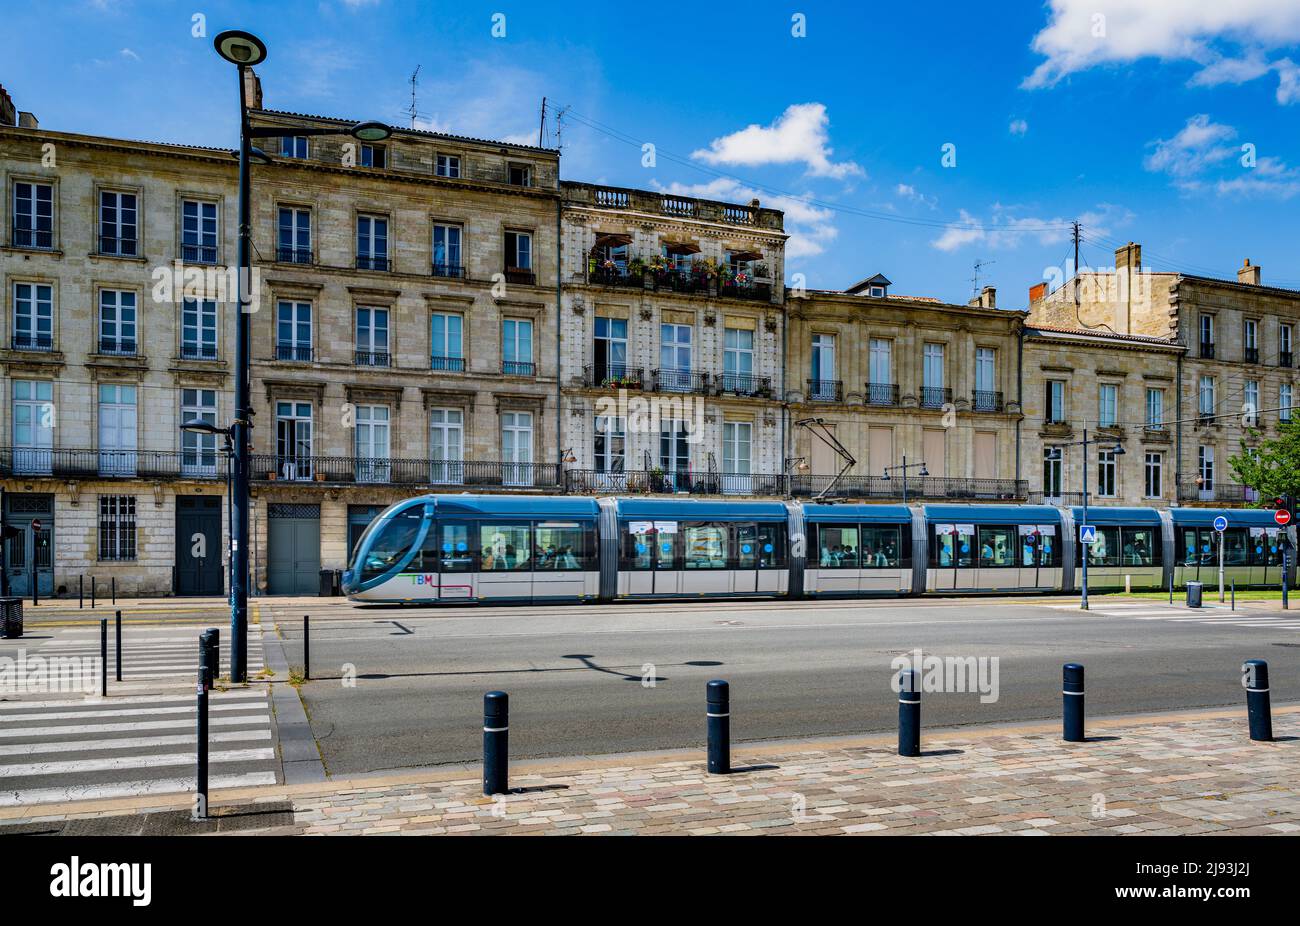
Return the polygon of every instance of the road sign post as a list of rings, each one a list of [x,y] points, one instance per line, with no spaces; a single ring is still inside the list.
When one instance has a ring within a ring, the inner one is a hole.
[[[1218,568],[1219,600],[1221,604],[1225,601],[1224,572],[1224,538],[1227,525],[1227,518],[1221,515],[1214,519],[1213,526],[1218,534],[1219,543],[1218,556]]]
[[[1082,567],[1081,609],[1088,610],[1088,576],[1087,567],[1089,559],[1089,551],[1084,550],[1081,557]],[[1096,542],[1096,528],[1085,523],[1080,524],[1079,531],[1079,542],[1084,545],[1090,545]]]

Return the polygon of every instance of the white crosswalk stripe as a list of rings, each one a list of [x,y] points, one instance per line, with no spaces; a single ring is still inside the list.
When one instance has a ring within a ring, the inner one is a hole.
[[[103,698],[51,698],[0,702],[0,807],[72,800],[193,791],[194,786],[196,705],[194,697],[163,693]],[[210,694],[209,760],[212,772],[208,786],[213,789],[276,783],[278,768],[268,693],[262,690],[245,689]]]
[[[111,685],[117,690],[141,688],[130,683],[147,682],[146,689],[153,689],[157,683],[173,681],[178,684],[192,684],[198,667],[198,628],[188,631],[170,627],[142,628],[128,625],[123,632],[122,683],[116,682],[116,656],[114,626],[110,619],[109,626],[107,669]],[[54,638],[31,640],[25,647],[28,657],[37,655],[47,658],[94,660],[97,666],[100,653],[100,630],[94,627],[63,628]],[[247,660],[247,669],[250,676],[255,676],[265,668],[261,627],[256,625],[249,628]],[[220,675],[229,676],[230,652],[227,635],[223,632],[220,642]],[[11,655],[6,649],[0,649],[0,656]],[[10,642],[21,645],[25,642],[21,638]]]
[[[1199,611],[1179,605],[1163,605],[1151,602],[1107,602],[1094,599],[1090,604],[1089,615],[1123,618],[1139,621],[1153,621],[1246,629],[1278,629],[1291,631],[1300,630],[1300,618],[1279,614],[1273,615],[1256,611],[1233,611],[1222,605],[1212,605]],[[1076,603],[1055,603],[1044,605],[1050,609],[1077,611],[1080,605]]]

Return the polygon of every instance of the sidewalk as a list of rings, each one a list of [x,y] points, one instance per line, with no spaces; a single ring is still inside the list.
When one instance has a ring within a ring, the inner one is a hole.
[[[733,749],[731,776],[705,774],[702,750],[514,764],[510,796],[483,798],[477,768],[448,769],[292,786],[272,786],[213,792],[214,819],[197,824],[188,819],[189,799],[150,797],[0,809],[0,832],[46,832],[84,835],[146,833],[253,833],[295,835],[418,834],[542,835],[619,834],[943,835],[1182,834],[1278,835],[1300,833],[1300,705],[1274,708],[1274,743],[1252,743],[1247,738],[1244,709],[1093,720],[1088,744],[1063,744],[1058,723],[966,728],[924,736],[921,759],[899,758],[892,735],[750,746]]]

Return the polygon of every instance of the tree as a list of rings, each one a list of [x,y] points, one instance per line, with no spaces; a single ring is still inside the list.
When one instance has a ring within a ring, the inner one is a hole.
[[[1243,444],[1241,453],[1228,459],[1228,463],[1240,483],[1258,491],[1261,499],[1266,500],[1285,494],[1300,495],[1300,418],[1279,422],[1279,437],[1264,441],[1252,449]]]

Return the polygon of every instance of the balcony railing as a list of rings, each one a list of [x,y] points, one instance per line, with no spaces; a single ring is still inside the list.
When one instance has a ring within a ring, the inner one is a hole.
[[[453,461],[428,459],[318,456],[289,456],[277,454],[253,454],[251,460],[252,478],[259,482],[408,485],[418,486],[449,485],[473,487],[559,488],[558,465],[554,463],[516,463],[501,461]]]
[[[183,343],[181,347],[181,358],[187,360],[193,360],[214,361],[218,359],[218,353],[215,345],[211,345],[188,343]]]
[[[986,412],[999,413],[1003,411],[1003,394],[999,391],[974,390],[972,397],[972,409],[977,412]]]
[[[1027,494],[1026,504],[1033,505],[1048,505],[1058,507],[1068,507],[1083,506],[1083,492],[1060,492],[1053,494],[1042,491],[1032,491]],[[1099,501],[1094,492],[1089,494],[1090,503],[1095,504]]]
[[[526,377],[532,377],[536,375],[537,369],[536,363],[523,361],[501,361],[501,374]]]
[[[1203,340],[1200,344],[1200,357],[1204,359],[1214,359],[1215,355],[1215,346],[1213,342],[1205,342]]]
[[[226,454],[213,450],[171,451],[139,450],[104,450],[87,448],[55,449],[0,447],[0,475],[9,476],[31,475],[70,478],[138,478],[142,479],[179,478],[213,479],[224,478],[226,471]]]
[[[1259,363],[1260,357],[1259,349],[1256,347],[1246,347],[1244,350],[1244,361],[1247,363]]]
[[[453,357],[431,356],[430,369],[449,372],[464,372],[466,367],[466,362],[464,357]]]
[[[1281,367],[1289,368],[1293,366],[1293,353],[1289,351],[1281,351],[1278,356],[1278,365]]]
[[[732,298],[745,300],[770,301],[771,297],[771,284],[754,282],[738,282],[733,279],[719,282],[717,293],[720,298]]]
[[[313,263],[313,256],[310,248],[298,248],[281,246],[277,248],[277,261],[283,263],[308,264]]]
[[[838,380],[811,379],[807,381],[807,388],[808,402],[841,402],[843,397],[843,382]]]
[[[11,240],[14,248],[19,248],[41,250],[53,250],[53,235],[51,230],[32,229],[20,227],[15,223],[12,229]]]
[[[356,269],[389,272],[392,268],[392,263],[390,259],[385,256],[357,255],[356,260]]]
[[[628,389],[644,389],[644,374],[642,368],[629,366],[625,364],[611,363],[613,364],[588,364],[583,366],[583,385],[589,388]]]
[[[1246,504],[1259,500],[1259,491],[1248,486],[1224,482],[1213,482],[1207,487],[1196,479],[1192,478],[1180,481],[1177,491],[1179,502],[1204,502]]]
[[[432,276],[440,278],[457,279],[464,279],[466,274],[465,267],[460,265],[447,263],[433,262],[431,271]]]
[[[731,394],[741,396],[770,396],[772,392],[772,382],[771,377],[749,373],[725,372],[716,376],[719,394]]]
[[[663,392],[707,394],[709,390],[709,373],[687,370],[661,369],[651,370],[652,384],[652,391]]]
[[[107,256],[134,257],[138,254],[138,240],[133,237],[117,237],[100,235],[98,239],[99,254]]]
[[[276,347],[276,360],[281,361],[304,362],[312,362],[314,358],[314,352],[312,347],[303,345],[279,344]]]
[[[678,494],[789,497],[813,497],[825,492],[827,498],[891,500],[902,500],[904,483],[900,477],[889,479],[872,476],[846,476],[798,474],[759,474],[656,469],[607,472],[588,469],[566,470],[566,486],[569,492],[596,494]],[[972,479],[949,477],[916,477],[907,481],[907,499],[953,499],[995,501],[1023,501],[1028,494],[1026,481],[1010,479]]]
[[[217,263],[217,247],[213,245],[182,244],[181,253],[183,262],[188,263],[213,264]]]
[[[925,408],[942,408],[951,402],[952,392],[951,388],[941,387],[923,386],[920,391],[920,405]]]
[[[652,272],[654,283],[656,290],[669,291],[687,294],[708,292],[709,282],[706,276],[684,269],[663,269]]]
[[[45,352],[51,352],[53,348],[52,335],[14,334],[12,340],[12,348],[16,350]]]
[[[137,352],[137,344],[135,340],[131,339],[99,338],[97,353],[104,356],[135,356]]]
[[[644,274],[634,274],[622,267],[607,268],[603,267],[598,267],[588,271],[588,282],[597,285],[620,287],[644,287]]]
[[[515,268],[506,267],[504,270],[505,279],[507,283],[524,285],[536,285],[536,275],[531,269]]]
[[[592,494],[684,494],[707,495],[770,496],[782,497],[788,494],[788,477],[778,474],[752,474],[660,469],[608,472],[582,469],[576,470],[566,470],[566,487],[569,492]]]
[[[391,366],[391,354],[386,351],[359,351],[354,351],[354,365],[361,367],[370,367],[387,368]]]
[[[866,404],[876,406],[897,406],[899,399],[899,387],[894,384],[867,382],[865,386],[865,394]]]

